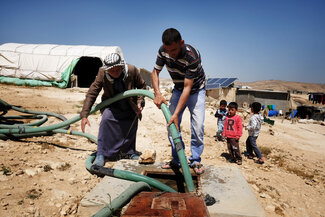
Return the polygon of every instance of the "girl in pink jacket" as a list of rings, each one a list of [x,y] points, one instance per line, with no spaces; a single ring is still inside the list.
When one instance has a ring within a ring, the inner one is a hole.
[[[227,139],[227,147],[230,155],[229,162],[235,162],[239,165],[243,164],[242,163],[242,159],[239,147],[239,139],[242,135],[242,128],[243,130],[242,120],[240,116],[236,115],[237,110],[238,106],[236,102],[230,102],[228,106],[228,116],[227,116],[225,121],[223,133],[223,137]]]

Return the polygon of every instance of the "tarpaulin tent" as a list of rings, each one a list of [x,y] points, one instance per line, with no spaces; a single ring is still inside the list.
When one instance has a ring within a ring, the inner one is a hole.
[[[29,44],[7,43],[0,45],[0,82],[19,85],[42,86],[56,86],[62,88],[67,87],[71,74],[81,59],[88,60],[92,58],[96,58],[101,63],[107,54],[114,52],[119,53],[124,60],[122,50],[117,46],[97,46],[75,45],[36,44]],[[94,76],[97,74],[97,68]]]

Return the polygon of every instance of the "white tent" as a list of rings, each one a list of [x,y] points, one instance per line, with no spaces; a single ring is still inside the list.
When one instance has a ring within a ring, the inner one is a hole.
[[[30,85],[35,85],[58,86],[62,88],[66,87],[73,69],[80,57],[99,57],[102,61],[108,53],[116,52],[120,54],[123,59],[124,59],[122,51],[119,46],[96,46],[74,45],[37,44],[29,44],[8,43],[0,45],[0,82],[7,83],[12,83]],[[40,82],[31,82],[33,81],[42,81]]]

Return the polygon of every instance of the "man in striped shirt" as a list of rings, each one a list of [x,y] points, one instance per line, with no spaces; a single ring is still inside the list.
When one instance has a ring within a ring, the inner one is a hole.
[[[154,104],[155,103],[159,109],[162,103],[168,104],[159,90],[159,74],[165,64],[174,84],[174,87],[170,101],[169,108],[172,114],[172,116],[168,124],[174,123],[179,131],[181,142],[184,150],[185,147],[181,136],[180,125],[183,113],[186,107],[189,109],[191,117],[191,150],[192,156],[189,158],[190,164],[196,174],[201,174],[204,172],[204,168],[201,163],[201,156],[204,146],[203,140],[204,132],[205,106],[205,74],[201,64],[201,57],[199,52],[193,46],[184,43],[179,32],[175,28],[170,28],[165,30],[162,36],[163,45],[159,49],[155,67],[152,73],[152,81],[155,94]],[[170,168],[174,165],[179,167],[179,161],[171,135],[169,133],[169,139],[172,145],[172,153],[173,157],[172,161],[162,165],[162,168],[166,169]]]

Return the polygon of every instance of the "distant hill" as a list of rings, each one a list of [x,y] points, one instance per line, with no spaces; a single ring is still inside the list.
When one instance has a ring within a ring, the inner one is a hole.
[[[292,91],[294,90],[308,92],[321,92],[325,93],[325,84],[306,83],[300,82],[283,81],[279,80],[262,80],[264,81],[248,82],[243,82],[237,81],[235,82],[235,86],[240,85],[253,87],[251,88],[255,89],[262,90],[269,89],[267,90],[287,91]]]
[[[235,80],[235,86],[239,86],[239,85],[252,87],[252,89],[263,90],[287,91],[292,91],[297,90],[295,91],[312,92],[321,92],[325,93],[325,84],[308,83],[300,82],[285,81],[279,80],[267,80],[251,82],[242,82],[237,80],[236,82]],[[160,78],[160,83],[163,87],[164,86],[172,85],[172,79]]]

